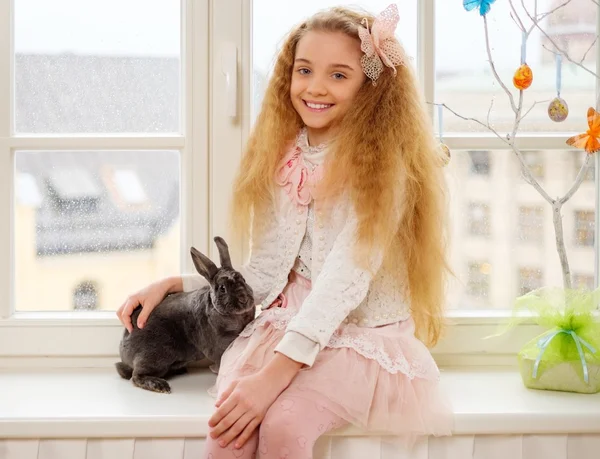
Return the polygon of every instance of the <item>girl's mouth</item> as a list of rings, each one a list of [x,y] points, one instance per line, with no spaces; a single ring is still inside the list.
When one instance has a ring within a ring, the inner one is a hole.
[[[329,109],[334,106],[334,104],[330,104],[316,103],[310,102],[303,100],[304,105],[309,109],[309,111],[317,113],[321,113]]]

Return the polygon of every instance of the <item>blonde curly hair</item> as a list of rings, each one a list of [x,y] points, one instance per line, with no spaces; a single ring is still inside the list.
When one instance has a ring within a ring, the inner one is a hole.
[[[340,122],[326,160],[324,177],[320,185],[319,195],[333,198],[343,191],[350,196],[358,218],[357,260],[364,260],[363,255],[372,250],[385,250],[384,268],[394,270],[409,297],[417,336],[428,345],[435,345],[443,329],[446,277],[450,272],[446,253],[447,243],[446,192],[444,176],[440,167],[437,145],[416,78],[409,65],[397,66],[397,76],[388,68],[381,74],[375,87],[368,78],[356,95],[353,106]],[[275,199],[276,186],[273,178],[286,150],[296,137],[303,124],[290,99],[290,90],[296,47],[300,39],[310,31],[342,33],[356,39],[359,47],[358,28],[365,17],[372,26],[374,19],[372,15],[344,8],[333,8],[316,14],[293,29],[283,44],[266,91],[260,112],[249,139],[234,186],[231,218],[234,227],[245,235],[249,235],[252,215],[260,215]],[[402,209],[400,221],[390,217],[394,209]],[[327,163],[335,163],[335,167],[327,167]]]

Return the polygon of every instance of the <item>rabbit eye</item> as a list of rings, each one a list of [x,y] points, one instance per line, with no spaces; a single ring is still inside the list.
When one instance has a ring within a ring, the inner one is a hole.
[[[226,290],[226,289],[225,285],[221,284],[223,285],[220,285],[219,290],[221,292],[225,292]]]

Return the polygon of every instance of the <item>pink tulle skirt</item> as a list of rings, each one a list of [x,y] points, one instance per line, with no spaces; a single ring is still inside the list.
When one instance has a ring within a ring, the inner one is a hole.
[[[413,320],[374,328],[363,328],[351,323],[342,325],[335,333],[327,347],[322,349],[312,367],[301,370],[287,389],[288,394],[317,402],[351,424],[368,431],[414,438],[419,435],[450,435],[452,427],[452,409],[439,389],[439,371],[429,351],[424,344],[415,337]],[[262,312],[230,346],[223,356],[214,392],[220,393],[227,388],[232,380],[255,373],[269,362],[275,354],[274,349],[284,335],[287,324],[297,311],[310,291],[311,282],[293,271],[283,294],[274,306]]]

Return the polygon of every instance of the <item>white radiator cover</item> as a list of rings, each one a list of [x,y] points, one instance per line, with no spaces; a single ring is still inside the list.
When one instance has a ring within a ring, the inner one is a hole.
[[[600,455],[600,434],[576,434],[556,435],[467,435],[438,438],[426,438],[417,444],[412,452],[408,452],[388,441],[379,437],[364,437],[330,436],[322,438],[316,445],[314,459],[499,459],[598,459]],[[158,439],[109,439],[96,438],[92,439],[0,439],[0,459],[203,459],[202,454],[204,438]]]

